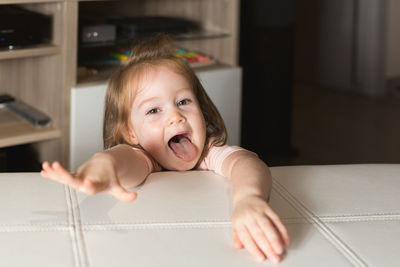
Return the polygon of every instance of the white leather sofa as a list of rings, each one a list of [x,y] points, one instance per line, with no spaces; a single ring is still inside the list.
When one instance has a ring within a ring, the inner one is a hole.
[[[38,173],[0,173],[0,266],[107,266],[143,266],[147,267],[174,266],[230,266],[272,266],[272,262],[256,263],[245,250],[236,251],[233,245],[230,218],[232,209],[230,184],[227,179],[208,172],[180,172],[153,173],[142,186],[138,188],[138,199],[130,203],[119,202],[110,196],[103,194],[88,196],[76,192],[70,188],[42,178]],[[292,242],[279,266],[400,266],[400,165],[337,165],[333,166],[300,166],[271,168],[273,176],[273,189],[270,202],[287,226]]]

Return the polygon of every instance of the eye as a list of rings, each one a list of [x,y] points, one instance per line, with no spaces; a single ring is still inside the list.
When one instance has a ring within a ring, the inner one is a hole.
[[[146,115],[156,114],[156,113],[160,112],[160,109],[158,108],[154,108],[150,109],[150,110],[146,112]]]
[[[184,99],[180,101],[177,103],[178,106],[190,104],[192,101],[191,99]]]

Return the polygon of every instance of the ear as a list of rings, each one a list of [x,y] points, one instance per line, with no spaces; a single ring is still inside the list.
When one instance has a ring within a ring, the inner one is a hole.
[[[129,143],[134,145],[138,145],[139,143],[138,139],[134,131],[131,127],[128,127],[124,129],[123,133],[125,140],[129,142]]]

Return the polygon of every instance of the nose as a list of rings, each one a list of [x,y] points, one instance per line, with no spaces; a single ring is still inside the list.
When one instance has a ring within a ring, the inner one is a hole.
[[[175,108],[170,111],[168,119],[168,124],[171,125],[179,123],[185,122],[186,120],[185,116],[181,113],[181,111],[176,108]]]

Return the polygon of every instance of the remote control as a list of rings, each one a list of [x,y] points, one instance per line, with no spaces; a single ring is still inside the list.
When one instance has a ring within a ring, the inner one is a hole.
[[[14,101],[15,100],[14,97],[11,96],[7,94],[0,94],[0,104],[2,104]]]
[[[37,109],[19,100],[15,100],[6,104],[6,107],[10,110],[14,112],[27,120],[35,126],[45,126],[49,125],[51,121],[50,117],[45,114]]]

